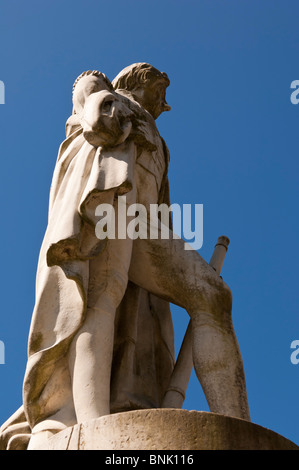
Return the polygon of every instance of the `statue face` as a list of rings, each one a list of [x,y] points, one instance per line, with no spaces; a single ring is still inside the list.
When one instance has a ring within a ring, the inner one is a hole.
[[[166,91],[167,85],[164,79],[157,78],[153,78],[143,85],[142,88],[139,88],[133,92],[134,95],[139,103],[152,115],[154,119],[157,119],[160,114],[165,111],[169,111],[171,109],[166,100]]]

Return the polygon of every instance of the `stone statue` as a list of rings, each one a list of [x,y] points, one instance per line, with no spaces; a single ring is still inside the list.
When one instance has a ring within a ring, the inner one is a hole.
[[[174,366],[173,328],[169,303],[173,303],[186,309],[192,321],[192,344],[194,367],[212,412],[250,420],[242,360],[231,319],[232,299],[231,291],[221,278],[195,250],[185,250],[185,242],[170,231],[168,239],[161,236],[162,224],[158,224],[157,238],[128,236],[128,227],[134,215],[129,209],[141,205],[150,211],[151,204],[170,203],[168,176],[169,152],[157,129],[155,121],[163,111],[170,110],[165,98],[169,80],[166,74],[143,62],[126,67],[111,83],[103,73],[96,71],[85,72],[78,77],[73,86],[73,112],[66,124],[66,139],[60,146],[50,193],[48,224],[39,257],[36,284],[36,301],[29,335],[28,358],[23,390],[23,405],[2,427],[2,447],[6,447],[9,439],[21,442],[19,448],[33,448],[45,438],[75,424],[117,412],[161,407]],[[98,235],[96,230],[99,220],[108,221],[96,208],[109,206],[114,208],[117,234],[120,228],[126,235],[112,238]],[[120,219],[125,209],[130,215],[125,222]]]

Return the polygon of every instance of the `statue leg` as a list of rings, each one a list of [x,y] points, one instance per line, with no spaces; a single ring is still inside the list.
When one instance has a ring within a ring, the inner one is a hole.
[[[211,411],[250,420],[242,358],[234,331],[231,314],[232,298],[230,290],[222,280],[195,250],[184,250],[184,241],[180,239],[158,240],[149,240],[136,239],[134,243],[129,279],[152,293],[186,309],[192,319],[192,343],[195,371],[202,386]]]
[[[88,299],[85,321],[73,340],[69,352],[69,361],[72,384],[74,404],[78,423],[84,421],[110,414],[110,381],[114,339],[114,326],[116,310],[125,293],[128,281],[128,272],[131,259],[132,245],[132,239],[108,239],[106,248],[97,258],[90,261]]]

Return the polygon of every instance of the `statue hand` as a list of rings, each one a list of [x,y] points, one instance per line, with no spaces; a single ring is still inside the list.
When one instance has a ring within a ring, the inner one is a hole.
[[[126,140],[130,133],[132,128],[131,117],[132,113],[118,97],[114,94],[105,90],[101,91],[90,95],[86,101],[84,108],[84,113],[81,120],[83,130],[83,134],[86,140],[92,145],[96,147],[112,147],[118,145]]]

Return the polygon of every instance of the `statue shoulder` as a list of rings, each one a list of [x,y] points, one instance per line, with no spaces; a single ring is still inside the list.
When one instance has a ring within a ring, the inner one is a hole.
[[[158,130],[155,119],[151,115],[151,114],[138,103],[130,92],[126,90],[116,90],[116,92],[133,113],[132,118],[132,122],[133,126],[131,136],[139,147],[143,147],[150,152],[162,148],[168,159],[169,153],[165,142]]]

